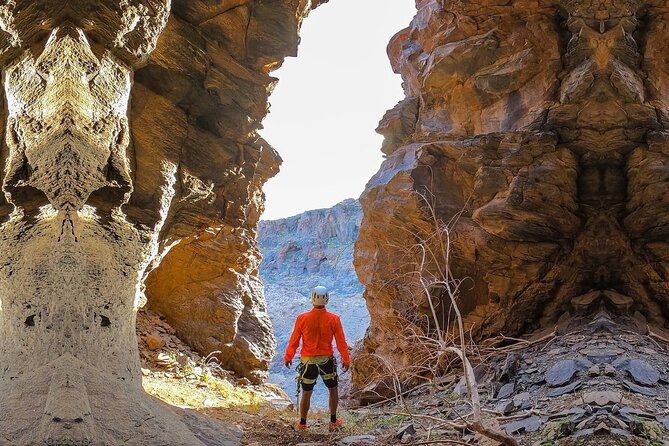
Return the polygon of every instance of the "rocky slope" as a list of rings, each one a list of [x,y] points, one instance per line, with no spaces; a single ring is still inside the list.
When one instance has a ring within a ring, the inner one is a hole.
[[[71,0],[62,2],[13,0],[0,3],[0,64],[3,69],[3,141],[0,156],[5,167],[0,200],[0,302],[2,310],[0,321],[0,444],[172,445],[233,444],[239,440],[225,428],[169,408],[142,392],[139,356],[135,334],[135,314],[147,295],[151,306],[164,314],[180,336],[203,354],[218,349],[224,366],[256,382],[265,376],[275,344],[263,301],[255,229],[262,207],[261,185],[277,171],[281,158],[256,133],[267,110],[267,98],[276,79],[268,75],[287,56],[296,54],[300,22],[319,1],[204,0]]]
[[[420,351],[409,340],[412,333],[434,334],[435,327],[454,318],[444,286],[434,285],[427,290],[436,310],[432,313],[426,293],[416,283],[418,270],[427,278],[444,277],[446,265],[435,231],[449,225],[451,285],[467,277],[460,290],[459,306],[465,316],[465,328],[477,341],[502,333],[511,336],[554,325],[559,318],[577,311],[593,311],[603,305],[618,314],[640,314],[651,325],[664,326],[668,314],[665,180],[667,176],[667,73],[665,67],[668,10],[663,2],[517,1],[510,2],[419,0],[414,21],[394,37],[387,48],[394,70],[403,76],[406,98],[384,116],[377,131],[386,136],[382,151],[388,156],[361,196],[364,215],[355,255],[356,269],[364,287],[371,320],[353,377],[360,389],[370,383],[370,369],[388,374],[386,368],[370,354],[378,355],[401,371],[412,365]],[[432,249],[424,258],[416,243]]]
[[[264,220],[260,222],[258,239],[263,258],[260,269],[269,313],[278,343],[275,356],[270,369],[269,381],[281,385],[291,396],[295,388],[295,372],[283,367],[283,355],[297,315],[310,309],[310,290],[319,283],[331,289],[331,298],[327,309],[340,315],[349,345],[361,338],[368,324],[369,318],[365,303],[361,297],[363,289],[358,280],[352,264],[354,243],[358,233],[362,212],[358,200],[347,199],[331,208],[307,211],[297,216],[271,221]],[[314,393],[314,405],[326,405],[326,391],[319,385]]]

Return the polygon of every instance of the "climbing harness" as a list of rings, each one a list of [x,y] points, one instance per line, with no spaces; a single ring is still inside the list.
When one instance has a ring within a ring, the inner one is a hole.
[[[296,402],[297,410],[299,411],[301,384],[303,383],[307,385],[315,384],[319,375],[323,381],[334,379],[338,377],[337,368],[337,362],[335,356],[317,356],[315,357],[302,357],[297,367],[296,382]],[[315,365],[317,368],[317,374],[314,379],[306,378],[305,375],[309,365]],[[321,368],[331,360],[333,363],[333,371],[330,373],[325,373],[325,371]]]

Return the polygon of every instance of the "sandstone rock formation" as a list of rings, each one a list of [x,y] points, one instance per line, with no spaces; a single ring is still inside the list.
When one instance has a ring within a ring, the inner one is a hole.
[[[365,289],[372,320],[353,376],[361,388],[370,380],[371,352],[400,367],[413,362],[413,347],[402,340],[406,327],[396,315],[411,311],[426,311],[401,292],[397,280],[413,266],[398,248],[415,245],[416,235],[434,226],[421,192],[434,204],[439,221],[452,224],[452,269],[455,277],[472,279],[461,289],[460,306],[473,337],[479,340],[500,333],[517,336],[543,326],[552,326],[562,316],[606,306],[612,311],[644,318],[652,325],[664,325],[669,312],[666,185],[668,156],[666,69],[667,10],[664,2],[612,1],[474,1],[421,0],[411,25],[394,37],[387,48],[394,71],[402,75],[406,98],[384,116],[378,131],[386,137],[383,150],[387,157],[361,197],[364,215],[356,250],[356,269]],[[439,317],[448,318],[450,303],[441,301]]]
[[[256,133],[267,108],[267,96],[275,80],[267,74],[297,49],[299,23],[314,4],[301,1],[192,1],[144,0],[72,0],[64,2],[9,0],[0,3],[0,63],[3,68],[4,195],[0,204],[0,251],[4,260],[0,273],[0,444],[25,445],[165,445],[236,444],[240,433],[209,422],[198,426],[195,414],[177,414],[143,394],[134,326],[136,309],[143,304],[142,281],[147,271],[163,263],[147,281],[150,298],[186,339],[200,350],[222,349],[222,359],[238,372],[259,379],[267,367],[273,344],[257,275],[258,260],[254,229],[262,207],[261,184],[276,172],[280,158]],[[188,323],[179,316],[190,310]]]
[[[130,124],[133,136],[136,185],[125,212],[136,217],[138,223],[151,225],[159,216],[161,182],[156,160],[163,160],[174,166],[175,197],[160,235],[160,264],[145,279],[148,307],[165,315],[180,337],[201,353],[220,351],[221,365],[257,383],[266,376],[275,345],[258,274],[260,261],[255,229],[263,207],[262,184],[278,172],[280,157],[257,133],[268,108],[267,99],[276,81],[269,73],[280,65],[286,55],[296,55],[300,22],[317,3],[296,0],[276,1],[184,1],[174,2],[170,19],[155,50],[145,66],[137,72],[131,102]]]

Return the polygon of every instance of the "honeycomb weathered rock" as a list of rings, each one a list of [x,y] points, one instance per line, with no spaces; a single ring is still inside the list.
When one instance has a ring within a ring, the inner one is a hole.
[[[98,0],[39,1],[11,0],[0,2],[0,61],[4,94],[2,159],[6,164],[0,208],[0,306],[0,444],[107,445],[123,444],[160,445],[238,444],[240,430],[211,423],[197,424],[195,415],[173,412],[142,392],[134,315],[145,299],[142,283],[148,271],[161,264],[145,282],[151,304],[163,312],[187,342],[204,351],[221,350],[222,363],[255,380],[261,379],[269,364],[274,344],[259,282],[255,227],[262,208],[261,185],[278,170],[279,156],[256,133],[267,110],[267,97],[275,80],[267,74],[296,50],[300,21],[316,3],[300,1]]]

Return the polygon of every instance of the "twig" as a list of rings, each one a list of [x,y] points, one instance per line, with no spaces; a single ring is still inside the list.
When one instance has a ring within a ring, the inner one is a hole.
[[[552,330],[554,331],[548,335],[552,337],[548,340],[548,342],[539,350],[543,352],[557,337],[556,330]]]
[[[648,324],[646,327],[647,332],[647,336],[652,339],[656,339],[666,344],[669,344],[669,339],[666,338],[657,333],[654,332]]]
[[[457,301],[460,286],[462,282],[454,277],[451,268],[451,244],[450,225],[455,223],[461,214],[457,214],[448,225],[444,225],[437,216],[434,203],[430,202],[425,195],[419,194],[425,202],[435,231],[434,233],[441,258],[433,253],[427,243],[423,242],[421,246],[422,253],[419,271],[423,271],[426,262],[425,258],[426,250],[430,254],[439,274],[439,279],[427,283],[422,276],[420,281],[429,304],[434,323],[437,328],[437,335],[442,352],[454,353],[461,359],[467,391],[472,408],[473,421],[466,421],[468,428],[501,443],[505,446],[518,446],[517,441],[502,431],[489,427],[483,422],[480,398],[473,369],[466,353],[467,349],[463,319]],[[450,301],[450,309],[455,313],[460,344],[459,348],[451,345],[447,345],[442,335],[433,300],[431,289],[436,288],[441,291],[440,296],[446,295]]]

